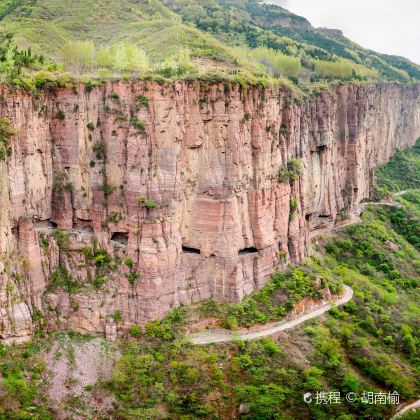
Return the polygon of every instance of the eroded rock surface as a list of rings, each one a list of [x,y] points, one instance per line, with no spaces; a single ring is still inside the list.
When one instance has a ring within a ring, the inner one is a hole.
[[[340,214],[353,208],[370,193],[373,169],[391,156],[396,147],[405,148],[413,145],[420,132],[419,86],[403,86],[391,84],[337,86],[301,103],[294,102],[286,91],[275,88],[242,90],[241,86],[182,82],[162,86],[153,82],[118,82],[88,91],[82,86],[76,89],[60,89],[36,99],[28,94],[1,89],[0,116],[8,118],[18,133],[12,141],[13,155],[0,163],[0,260],[4,266],[0,279],[0,339],[29,336],[40,323],[50,330],[61,329],[104,333],[111,339],[133,324],[142,324],[165,315],[173,307],[213,297],[219,300],[236,301],[264,285],[273,271],[305,257],[311,231],[332,225]],[[292,159],[297,159],[302,167],[287,177],[288,170],[299,165]]]

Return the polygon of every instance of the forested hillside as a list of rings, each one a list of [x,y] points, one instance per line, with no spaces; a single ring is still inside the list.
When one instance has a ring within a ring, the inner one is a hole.
[[[307,20],[277,6],[265,4],[257,0],[208,0],[204,2],[193,0],[82,1],[18,0],[2,0],[0,4],[0,72],[4,81],[32,90],[44,81],[55,80],[66,85],[76,74],[81,81],[137,77],[152,77],[162,80],[181,78],[225,78],[253,83],[286,83],[287,77],[304,91],[310,83],[337,80],[390,80],[409,82],[420,78],[419,66],[404,58],[379,54],[361,47],[342,36],[330,34],[313,28]]]

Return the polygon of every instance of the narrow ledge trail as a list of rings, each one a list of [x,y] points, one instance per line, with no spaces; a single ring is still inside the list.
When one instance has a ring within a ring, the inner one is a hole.
[[[306,313],[296,316],[289,320],[269,324],[258,330],[244,330],[234,332],[222,329],[208,330],[204,330],[200,332],[188,335],[186,337],[192,344],[199,345],[205,345],[209,344],[231,342],[237,340],[242,340],[246,341],[260,338],[272,335],[285,330],[291,329],[301,324],[306,321],[320,316],[335,306],[335,307],[342,306],[352,299],[353,295],[353,290],[348,286],[344,285],[344,292],[342,296],[331,302],[326,303]]]

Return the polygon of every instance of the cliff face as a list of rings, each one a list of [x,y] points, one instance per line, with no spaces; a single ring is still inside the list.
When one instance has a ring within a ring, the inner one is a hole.
[[[337,87],[301,104],[295,103],[280,89],[248,89],[220,84],[208,86],[183,82],[162,86],[152,82],[120,82],[86,92],[84,87],[47,93],[38,99],[1,88],[0,117],[8,118],[18,133],[12,141],[13,155],[0,162],[0,335],[3,340],[24,339],[41,323],[48,329],[66,328],[86,332],[102,332],[111,338],[134,323],[142,324],[165,315],[173,307],[213,297],[220,300],[237,301],[265,284],[272,272],[292,261],[297,262],[305,256],[310,230],[332,225],[342,212],[353,208],[370,193],[373,167],[388,160],[397,146],[403,148],[413,145],[420,132],[419,86],[380,85],[359,87],[351,85]],[[286,166],[294,172],[288,177]]]

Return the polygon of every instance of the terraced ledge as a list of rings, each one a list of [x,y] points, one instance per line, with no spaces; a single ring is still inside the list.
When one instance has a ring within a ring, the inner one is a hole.
[[[291,319],[268,324],[261,329],[256,330],[248,329],[234,332],[222,329],[206,330],[186,336],[186,337],[192,344],[199,345],[204,345],[208,344],[229,342],[237,340],[244,340],[244,341],[256,339],[272,335],[279,332],[293,328],[310,319],[317,318],[329,310],[334,306],[340,306],[345,304],[353,298],[353,291],[350,287],[345,285],[343,295],[331,302],[325,303],[306,313],[296,316]]]

